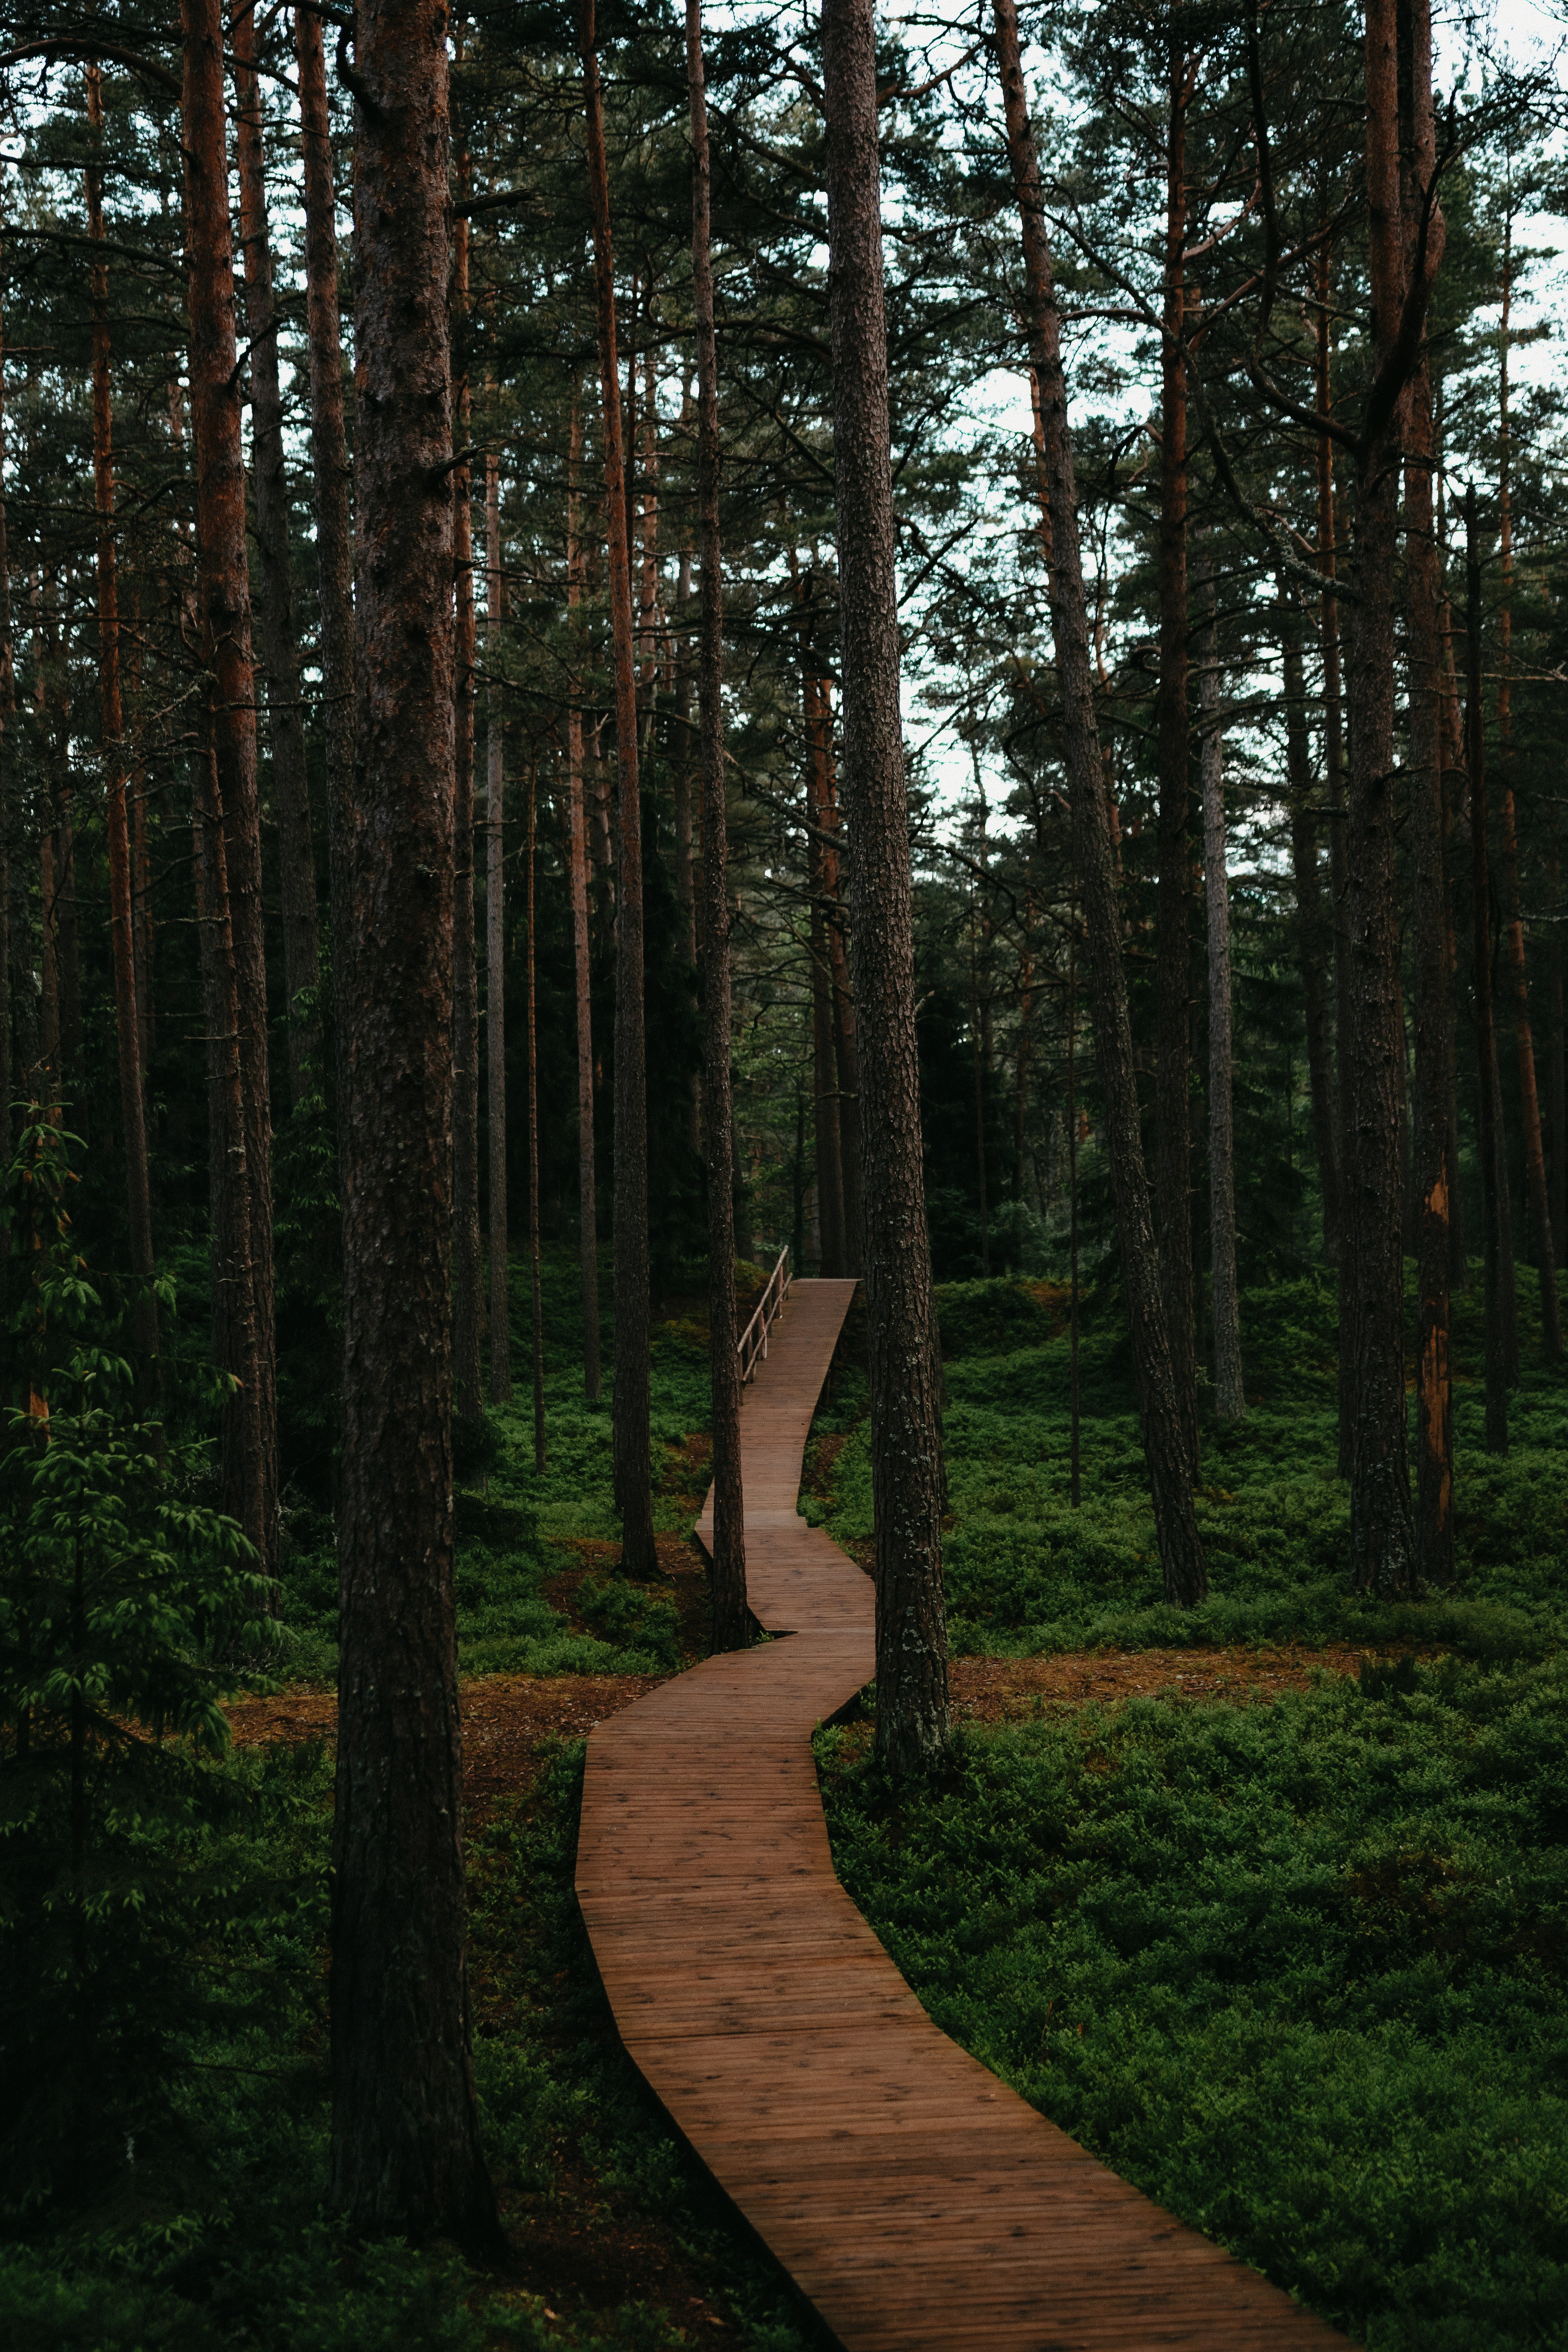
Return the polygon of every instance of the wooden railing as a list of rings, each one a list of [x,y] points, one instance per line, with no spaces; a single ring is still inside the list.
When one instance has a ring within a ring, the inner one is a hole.
[[[738,1342],[742,1387],[753,1378],[756,1363],[767,1358],[769,1331],[783,1307],[790,1285],[788,1244],[783,1248],[759,1303]]]

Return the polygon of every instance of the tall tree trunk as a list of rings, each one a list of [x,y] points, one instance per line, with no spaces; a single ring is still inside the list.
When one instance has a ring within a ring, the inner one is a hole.
[[[223,66],[224,20],[219,0],[181,0],[184,76],[183,109],[192,418],[195,464],[199,612],[204,657],[210,666],[211,728],[236,981],[242,1129],[222,1137],[226,1168],[245,1162],[249,1247],[241,1258],[216,1267],[217,1285],[235,1298],[238,1320],[255,1325],[254,1383],[243,1396],[244,1456],[261,1465],[258,1488],[225,1454],[224,1503],[241,1521],[266,1573],[276,1567],[278,1529],[268,1052],[254,674],[251,656],[245,488],[228,194]],[[223,1369],[238,1375],[238,1364],[225,1356]]]
[[[628,528],[615,306],[614,264],[594,0],[583,0],[582,31],[587,147],[595,266],[596,320],[601,371],[605,517],[616,686],[617,858],[615,1061],[615,1192],[614,1222],[615,1360],[613,1398],[615,1499],[623,1525],[622,1572],[637,1577],[657,1572],[651,1499],[647,1162],[641,816]]]
[[[341,1628],[332,1926],[331,2204],[355,2233],[449,2237],[474,2249],[500,2240],[478,2130],[467,1982],[453,1560],[451,1397],[453,747],[453,548],[446,14],[438,0],[360,0],[355,147],[358,562],[357,788],[347,877],[355,947],[341,1057],[344,1183],[344,1423],[340,1533]]]
[[[574,394],[572,412],[567,520],[567,602],[574,660],[567,719],[567,773],[570,889],[574,935],[579,1158],[579,1240],[586,1401],[598,1404],[601,1388],[595,1118],[595,1080],[591,1003],[591,956],[584,797],[584,741],[580,621],[585,570],[581,537],[578,481],[583,443],[582,404]]]
[[[855,995],[861,1042],[860,1117],[877,1581],[877,1752],[888,1769],[907,1774],[945,1751],[950,1738],[948,1659],[940,1532],[943,1501],[938,1350],[924,1198],[907,804],[901,719],[872,0],[825,0],[821,19],[828,196],[835,467],[846,788],[853,835],[850,914]]]
[[[1417,1220],[1415,1247],[1419,1304],[1416,1345],[1417,1451],[1415,1566],[1423,1582],[1447,1586],[1454,1575],[1452,1393],[1450,1339],[1451,1205],[1457,1173],[1449,1156],[1453,1125],[1448,888],[1445,866],[1443,698],[1445,658],[1432,480],[1436,457],[1429,370],[1424,345],[1409,396],[1405,477],[1410,826],[1414,875],[1415,1063],[1413,1164]],[[1401,140],[1406,275],[1417,266],[1425,197],[1436,169],[1436,129],[1430,98],[1430,50],[1413,57],[1402,79],[1407,113]],[[1411,29],[1429,43],[1429,20],[1416,16]]]
[[[1410,1593],[1415,1575],[1404,1365],[1403,1297],[1404,1157],[1401,1102],[1405,1043],[1398,997],[1398,930],[1394,887],[1394,604],[1382,588],[1395,573],[1400,441],[1415,352],[1404,350],[1401,330],[1412,311],[1418,327],[1424,304],[1422,282],[1411,280],[1405,247],[1400,181],[1399,25],[1405,0],[1368,0],[1365,37],[1366,141],[1373,373],[1357,454],[1353,537],[1359,598],[1352,611],[1349,654],[1350,762],[1346,871],[1350,1008],[1351,1117],[1344,1137],[1343,1226],[1353,1301],[1355,1384],[1351,1472],[1352,1568],[1357,1588],[1387,1598]],[[1427,284],[1441,253],[1441,214],[1433,208],[1433,236],[1415,264]],[[1423,13],[1422,0],[1410,0],[1408,24]]]
[[[453,1276],[453,1347],[454,1411],[475,1420],[484,1415],[481,1357],[483,1256],[480,1239],[479,1174],[479,1023],[475,877],[476,835],[474,800],[476,630],[470,467],[467,463],[454,471],[454,597]],[[456,213],[453,219],[452,333],[454,451],[469,449],[473,404],[468,370],[469,233],[468,219]],[[453,131],[458,142],[456,178],[459,204],[467,199],[471,179],[468,149],[455,108]],[[462,60],[462,34],[459,26],[457,55]]]
[[[692,590],[692,550],[684,545],[680,551],[672,638],[674,723],[674,877],[677,899],[683,912],[679,950],[688,965],[696,966],[696,902],[693,875],[692,783],[700,775],[700,752],[691,721],[692,663],[688,625]]]
[[[97,609],[112,965],[115,997],[120,1099],[133,1295],[132,1325],[139,1402],[145,1412],[158,1393],[158,1327],[132,900],[131,850],[127,811],[115,523],[107,262],[95,254],[91,273],[93,448],[97,545]],[[85,175],[89,236],[98,249],[104,243],[101,83],[99,67],[90,64],[86,78],[91,157]]]
[[[505,1045],[504,773],[504,717],[499,686],[492,682],[489,690],[486,828],[487,845],[486,911],[487,956],[486,1034],[488,1155],[489,1356],[491,1398],[496,1402],[509,1402],[512,1392],[508,1258],[507,1095]],[[499,653],[502,600],[498,460],[493,450],[487,457],[486,490],[487,565],[486,659],[494,677]]]
[[[1336,1262],[1339,1297],[1337,1474],[1348,1480],[1351,1475],[1356,1370],[1356,1307],[1354,1268],[1344,1241],[1345,1163],[1352,1130],[1352,1012],[1348,931],[1342,687],[1339,600],[1332,587],[1338,574],[1339,514],[1335,495],[1333,443],[1327,430],[1317,435],[1317,512],[1319,564],[1325,580],[1320,620],[1323,683],[1323,745],[1329,820],[1330,878],[1336,1021],[1336,1120],[1339,1234]],[[1316,271],[1316,399],[1319,415],[1328,418],[1332,406],[1331,251],[1326,234],[1320,247]]]
[[[692,152],[692,262],[698,371],[698,516],[701,595],[698,645],[703,873],[704,1090],[713,1435],[712,1645],[715,1652],[742,1648],[749,1638],[740,1444],[741,1391],[735,1311],[728,853],[722,723],[722,595],[719,504],[721,451],[717,357],[710,254],[710,178],[700,0],[686,0],[685,25]]]
[[[286,470],[272,259],[266,198],[261,97],[256,68],[256,10],[244,5],[231,17],[231,37],[237,103],[237,143],[252,412],[252,438],[261,668],[265,678],[271,752],[271,794],[278,832],[290,1102],[297,1108],[316,1084],[321,1041],[317,1006],[320,959],[315,871],[300,677],[290,566],[290,501]]]
[[[303,5],[296,9],[296,51],[299,72],[312,464],[325,727],[333,1013],[340,1041],[347,1030],[353,941],[349,915],[348,865],[354,800],[354,627],[350,472],[346,445],[333,173],[321,18]]]
[[[654,338],[655,315],[650,284],[648,335],[645,350],[642,414],[641,583],[639,633],[642,651],[640,693],[643,710],[641,751],[644,761],[653,761],[658,671],[659,604],[658,534],[658,470],[656,343]]]
[[[1159,531],[1160,667],[1157,726],[1160,782],[1155,950],[1156,1006],[1154,1193],[1159,1255],[1176,1405],[1194,1474],[1199,1460],[1191,1192],[1190,934],[1189,713],[1188,709],[1186,291],[1184,256],[1187,222],[1185,132],[1191,68],[1173,11],[1167,58],[1166,203],[1162,373],[1161,505]]]
[[[1172,1370],[1170,1339],[1152,1227],[1129,1024],[1110,804],[1098,740],[1058,320],[1035,142],[1025,98],[1015,0],[993,0],[997,49],[1005,100],[1008,154],[1019,212],[1027,288],[1030,354],[1039,386],[1051,542],[1049,589],[1072,811],[1074,848],[1090,958],[1097,1055],[1105,1104],[1105,1124],[1142,1425],[1167,1601],[1184,1605],[1205,1598],[1208,1584],[1193,1497],[1196,1470]]]
[[[534,1467],[539,1475],[547,1468],[544,1399],[544,1354],[541,1260],[542,1240],[539,1136],[539,1080],[537,1038],[537,971],[535,918],[535,863],[537,816],[537,756],[530,761],[525,820],[527,958],[526,980],[528,1160],[530,1192],[530,1250]]]
[[[1325,913],[1313,804],[1300,608],[1289,582],[1282,574],[1278,583],[1285,710],[1288,778],[1298,954],[1302,977],[1310,1099],[1322,1210],[1324,1255],[1333,1264],[1339,1254],[1339,1180],[1329,961],[1331,950],[1330,924]]]
[[[1486,1396],[1485,1443],[1489,1453],[1508,1453],[1509,1323],[1506,1279],[1512,1255],[1502,1108],[1492,999],[1492,949],[1481,660],[1482,608],[1479,557],[1473,487],[1466,494],[1467,627],[1467,678],[1466,745],[1468,773],[1473,930],[1472,986],[1478,1066],[1478,1146],[1482,1190]]]
[[[1224,782],[1224,753],[1213,576],[1205,552],[1201,561],[1199,652],[1205,886],[1207,923],[1209,1008],[1209,1152],[1212,1307],[1215,1412],[1219,1421],[1235,1423],[1247,1417],[1240,1337],[1237,1272],[1233,1097],[1232,984]]]

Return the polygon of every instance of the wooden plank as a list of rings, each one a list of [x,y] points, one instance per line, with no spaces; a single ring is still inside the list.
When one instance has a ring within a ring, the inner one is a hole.
[[[933,2025],[834,1875],[809,1741],[816,1726],[849,1701],[875,1669],[872,1581],[796,1509],[804,1444],[855,1285],[796,1282],[744,1398],[742,1434],[750,1607],[773,1641],[693,1668],[595,1729],[589,1743],[575,1884],[608,1997],[628,2051],[696,2150],[849,2352],[1198,2352],[1342,2346],[1345,2340],[1223,2250],[1173,2219],[1066,2137]],[[710,1497],[698,1533],[711,1535]]]

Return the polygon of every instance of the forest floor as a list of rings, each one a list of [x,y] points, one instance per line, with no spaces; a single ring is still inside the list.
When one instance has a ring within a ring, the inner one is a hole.
[[[1205,1418],[1202,1518],[1212,1593],[1191,1612],[1164,1607],[1117,1315],[1085,1313],[1081,1510],[1068,1506],[1066,1343],[1055,1293],[996,1281],[942,1292],[954,1753],[927,1788],[889,1788],[875,1767],[872,1717],[819,1737],[818,1763],[839,1874],[937,2021],[1118,2170],[1381,2352],[1523,2352],[1568,2343],[1568,1377],[1529,1361],[1506,1461],[1481,1450],[1473,1313],[1459,1302],[1456,1582],[1394,1610],[1348,1589],[1346,1493],[1333,1468],[1333,1294],[1314,1277],[1247,1298],[1249,1419],[1228,1432]],[[817,2325],[685,2148],[619,2045],[572,1892],[586,1734],[708,1651],[706,1568],[691,1532],[708,1475],[706,1345],[698,1295],[665,1302],[653,1349],[658,1577],[619,1578],[607,1410],[583,1401],[570,1266],[547,1276],[549,1468],[534,1471],[527,1398],[490,1416],[485,1448],[460,1465],[457,1579],[478,2094],[512,2257],[479,2273],[441,2249],[353,2254],[323,2216],[327,2120],[325,1979],[337,1578],[328,1520],[291,1503],[279,1659],[269,1685],[231,1703],[234,1756],[219,1769],[253,1826],[192,1836],[192,1863],[237,1893],[214,1931],[211,1989],[239,1988],[243,2005],[191,2043],[170,2147],[79,2219],[0,2251],[0,2340],[87,2352],[653,2352],[726,2341],[752,2352],[818,2352]],[[851,1321],[808,1447],[801,1507],[867,1566],[872,1529],[862,1334]]]

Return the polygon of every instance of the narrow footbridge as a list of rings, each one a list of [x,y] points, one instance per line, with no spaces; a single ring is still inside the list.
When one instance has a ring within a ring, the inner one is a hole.
[[[742,1453],[749,1599],[758,1623],[784,1639],[707,1661],[597,1727],[589,1743],[575,1886],[625,2046],[710,2172],[848,2352],[1144,2352],[1173,2346],[1218,2352],[1344,2345],[1344,2338],[1112,2174],[936,2029],[836,1878],[814,1770],[811,1734],[873,1676],[873,1585],[857,1565],[795,1512],[805,1436],[855,1285],[797,1282],[770,1337],[742,1411]]]

